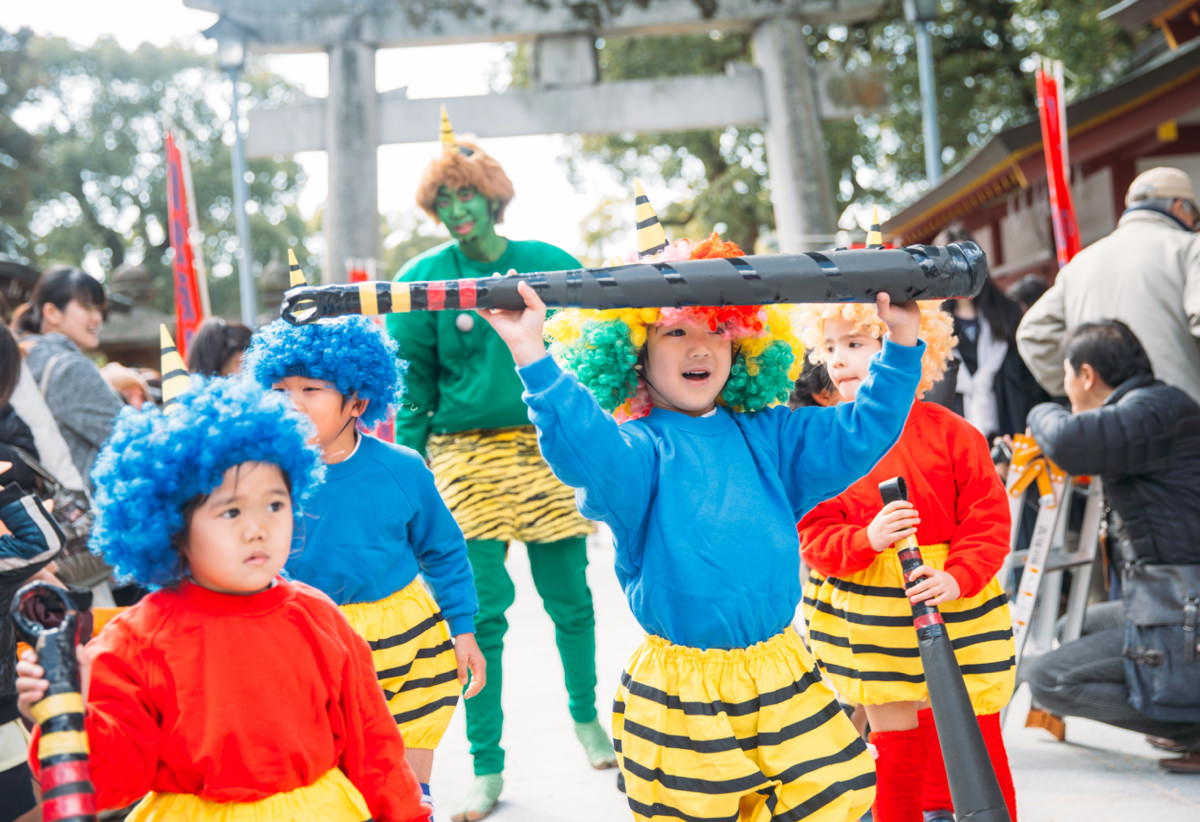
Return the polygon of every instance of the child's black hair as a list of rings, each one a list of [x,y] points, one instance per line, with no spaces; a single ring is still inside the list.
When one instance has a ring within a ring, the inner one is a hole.
[[[836,390],[824,363],[814,363],[806,357],[804,361],[803,369],[795,384],[788,401],[789,407],[794,409],[799,407],[818,406],[824,404],[817,399],[822,395],[833,396]]]
[[[221,376],[225,363],[233,356],[249,348],[252,332],[248,327],[240,323],[229,323],[218,317],[211,317],[204,321],[188,344],[187,365],[189,373],[204,376]]]

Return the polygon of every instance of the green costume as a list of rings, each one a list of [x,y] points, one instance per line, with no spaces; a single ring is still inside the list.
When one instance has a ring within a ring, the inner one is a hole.
[[[503,769],[501,688],[503,679],[501,658],[507,623],[505,612],[514,600],[514,586],[504,566],[509,540],[518,539],[527,545],[534,584],[553,623],[567,691],[569,712],[576,723],[596,723],[595,637],[592,598],[586,580],[586,534],[592,526],[576,514],[571,490],[553,480],[539,454],[521,393],[523,389],[505,344],[473,311],[394,314],[387,318],[388,331],[400,345],[400,356],[408,361],[403,402],[396,419],[396,441],[429,455],[440,490],[465,533],[480,605],[475,637],[487,661],[487,685],[464,705],[476,776],[499,774]],[[524,272],[579,268],[579,263],[569,254],[549,244],[533,241],[508,241],[498,259],[484,263],[466,256],[453,240],[407,262],[396,279],[406,281],[426,281],[488,276],[513,270]]]
[[[400,357],[408,361],[403,406],[396,419],[396,441],[424,454],[428,435],[531,425],[521,395],[523,388],[506,345],[473,311],[392,313],[386,317],[388,331],[401,347]],[[406,262],[396,279],[400,281],[432,281],[485,277],[510,271],[527,272],[580,268],[578,261],[565,251],[544,242],[510,240],[501,256],[493,262],[480,262],[465,255],[454,240],[429,250]]]

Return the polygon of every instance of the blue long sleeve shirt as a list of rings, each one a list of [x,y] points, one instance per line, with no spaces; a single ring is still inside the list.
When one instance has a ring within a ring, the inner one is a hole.
[[[616,542],[615,570],[637,621],[647,632],[683,646],[726,649],[746,647],[774,636],[790,624],[800,597],[798,519],[815,504],[840,493],[874,466],[898,439],[915,395],[924,343],[909,348],[886,341],[852,403],[826,408],[770,408],[753,414],[735,413],[719,406],[711,416],[697,417],[660,409],[619,426],[580,383],[548,357],[518,369],[542,452],[559,479],[577,489],[577,503],[583,516],[609,524]]]
[[[326,479],[306,506],[304,547],[288,559],[285,569],[289,576],[322,590],[340,605],[379,601],[404,588],[420,573],[429,585],[453,635],[472,632],[477,599],[463,535],[435,487],[433,476],[419,455],[406,447],[389,444],[362,434],[355,452],[347,460],[326,466]]]

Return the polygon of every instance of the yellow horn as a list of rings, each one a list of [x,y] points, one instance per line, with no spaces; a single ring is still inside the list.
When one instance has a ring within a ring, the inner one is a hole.
[[[635,179],[635,211],[637,234],[637,244],[639,256],[646,256],[654,254],[666,248],[669,243],[664,231],[649,201],[639,180]]]
[[[872,222],[866,238],[866,246],[869,248],[883,248],[883,240],[881,230],[881,226],[877,207],[874,206]]]
[[[457,141],[450,122],[446,108],[442,104],[441,109],[440,136],[444,152],[457,150]]]
[[[161,371],[162,400],[164,409],[168,409],[176,402],[179,395],[186,391],[189,386],[188,372],[171,335],[165,325],[160,325]]]
[[[308,285],[307,281],[301,269],[293,249],[288,249],[290,285],[291,288]]]

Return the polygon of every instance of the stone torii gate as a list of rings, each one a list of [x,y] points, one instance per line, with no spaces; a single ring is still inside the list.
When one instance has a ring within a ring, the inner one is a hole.
[[[329,58],[329,96],[324,99],[308,97],[291,106],[251,111],[247,145],[252,157],[320,150],[328,152],[330,189],[325,218],[325,282],[345,279],[345,258],[378,258],[378,177],[376,149],[379,144],[429,141],[442,103],[452,112],[456,130],[483,138],[554,133],[604,133],[724,128],[733,125],[763,124],[780,250],[786,253],[831,245],[837,225],[820,121],[879,109],[884,104],[886,82],[878,76],[849,75],[812,62],[803,30],[805,24],[849,23],[876,17],[885,0],[183,0],[186,6],[218,13],[224,22],[244,30],[250,50],[267,53],[325,51]],[[535,88],[482,96],[409,100],[404,89],[380,94],[375,89],[375,53],[378,48],[524,40],[533,43]],[[731,67],[725,75],[600,83],[594,43],[598,37],[682,34],[714,30],[752,31],[755,64]],[[685,100],[710,100],[711,106],[688,106]]]

